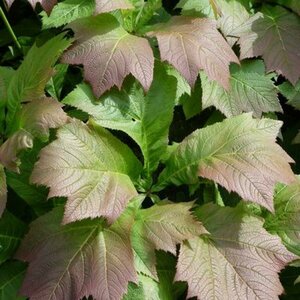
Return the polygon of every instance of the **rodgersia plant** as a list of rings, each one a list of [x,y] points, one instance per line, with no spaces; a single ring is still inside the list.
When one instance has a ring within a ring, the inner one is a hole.
[[[300,251],[300,180],[297,174],[300,157],[297,149],[299,122],[294,122],[296,109],[300,108],[300,1],[200,0],[182,0],[172,5],[158,0],[119,0],[7,1],[0,14],[7,28],[0,39],[1,66],[0,77],[0,299],[73,300],[88,298],[103,300],[170,299],[255,299],[268,300],[277,299],[284,293],[283,280],[278,274],[289,265],[295,266],[288,286],[297,287],[297,268]],[[23,24],[30,24],[35,30],[27,32]],[[290,300],[300,296],[293,291]],[[21,9],[27,12],[24,21]],[[285,297],[291,296],[286,288]]]

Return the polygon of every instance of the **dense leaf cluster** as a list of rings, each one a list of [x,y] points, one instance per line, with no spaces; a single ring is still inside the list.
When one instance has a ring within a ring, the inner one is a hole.
[[[175,2],[155,0],[52,0],[5,0],[0,8],[4,27],[0,32],[0,299],[28,299],[32,300],[69,299],[129,300],[226,299],[273,300],[285,293],[285,298],[295,299],[300,296],[296,291],[299,286],[300,220],[299,133],[300,124],[295,111],[300,109],[300,2],[296,0],[183,0]],[[278,275],[288,264],[289,282]]]

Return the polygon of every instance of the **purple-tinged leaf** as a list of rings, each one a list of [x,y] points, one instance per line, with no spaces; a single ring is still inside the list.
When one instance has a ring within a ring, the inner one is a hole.
[[[218,300],[229,299],[257,299],[264,300],[277,299],[283,292],[278,273],[290,262],[298,257],[285,249],[278,236],[272,235],[263,228],[263,220],[245,213],[239,208],[223,208],[210,204],[198,209],[196,214],[210,233],[187,241],[181,246],[175,280],[188,282],[188,298],[193,297],[200,299],[214,299]]]
[[[75,39],[78,41],[63,55],[62,62],[72,64],[83,64],[84,68],[84,77],[93,87],[94,94],[98,97],[115,85],[120,89],[122,85],[124,78],[131,73],[143,86],[146,91],[150,88],[153,77],[154,59],[151,47],[146,39],[129,34],[121,27],[113,16],[106,14],[81,19],[68,25],[75,33]]]
[[[2,165],[0,163],[0,219],[4,211],[6,206],[7,196],[7,192],[6,177],[4,169]]]
[[[40,3],[44,10],[49,14],[54,6],[57,2],[57,0],[27,0],[31,5],[34,9],[38,2],[39,3]],[[9,8],[12,5],[15,0],[5,0]]]
[[[109,12],[118,9],[132,9],[134,8],[132,4],[131,4],[129,0],[113,0],[115,1],[107,0],[96,0],[95,3],[96,1],[95,13],[99,14]]]
[[[181,73],[191,86],[194,86],[197,77],[200,69],[204,69],[210,79],[218,81],[224,88],[229,89],[229,66],[230,62],[234,62],[239,63],[238,59],[230,47],[218,31],[214,20],[179,16],[175,16],[168,23],[162,24],[154,31],[148,33],[148,35],[157,37],[160,51],[161,59],[170,63]]]
[[[59,129],[57,135],[57,139],[40,152],[40,158],[36,165],[31,178],[33,183],[49,186],[50,188],[49,198],[59,196],[68,197],[63,223],[68,223],[87,218],[106,217],[111,224],[120,215],[128,203],[137,193],[130,178],[134,180],[137,178],[141,170],[141,164],[128,147],[114,137],[107,131],[99,127],[90,128],[77,120]]]

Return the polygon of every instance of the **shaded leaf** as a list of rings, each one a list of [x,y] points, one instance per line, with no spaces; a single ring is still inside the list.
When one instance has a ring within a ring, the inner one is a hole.
[[[300,56],[298,55],[300,39],[300,19],[283,8],[278,6],[273,7],[264,7],[263,13],[257,13],[249,19],[241,26],[232,32],[232,35],[239,37],[239,42],[241,49],[241,59],[258,56],[263,56],[268,71],[274,71],[284,76],[295,85],[300,76]]]
[[[279,88],[279,89],[283,96],[287,98],[288,100],[287,104],[288,104],[299,110],[300,110],[300,82],[299,80],[295,86],[295,87],[291,84],[289,82],[285,82],[277,87]]]
[[[39,3],[40,3],[44,10],[45,10],[49,15],[53,7],[57,2],[57,0],[27,0],[31,5],[34,9],[38,2]],[[15,0],[5,0],[9,8],[12,5]]]
[[[53,9],[49,17],[45,12],[41,12],[43,27],[44,29],[61,26],[69,23],[77,19],[87,17],[92,15],[94,11],[95,7],[95,2],[90,0],[65,0],[65,1],[58,3]]]
[[[293,161],[280,146],[275,143],[278,132],[282,124],[280,121],[268,119],[256,120],[251,117],[251,114],[244,114],[239,116],[228,119],[202,129],[197,130],[183,140],[166,163],[166,168],[159,177],[158,182],[154,190],[159,190],[171,183],[176,185],[185,184],[194,184],[198,182],[198,176],[210,179],[225,187],[227,190],[236,192],[243,198],[257,203],[273,211],[273,189],[276,182],[291,183],[296,179],[288,163]]]
[[[0,299],[26,300],[26,297],[19,296],[19,294],[18,293],[24,276],[26,268],[26,266],[24,263],[17,261],[10,261],[0,266]]]
[[[277,0],[278,3],[287,7],[291,9],[299,15],[300,15],[300,2],[297,0]]]
[[[67,223],[86,218],[94,218],[102,216],[106,217],[109,222],[113,222],[122,212],[129,201],[137,194],[131,179],[135,180],[139,174],[141,167],[139,162],[129,148],[114,137],[107,131],[99,127],[90,128],[86,125],[78,121],[74,121],[58,130],[57,135],[57,139],[40,152],[40,158],[33,171],[31,179],[33,183],[49,186],[50,188],[49,198],[58,196],[59,197],[63,196],[68,197],[63,223]]]
[[[154,59],[151,47],[146,39],[135,36],[128,33],[121,27],[113,16],[106,14],[94,17],[90,17],[78,20],[68,25],[75,33],[75,37],[77,41],[63,56],[63,62],[71,64],[83,64],[84,68],[84,76],[87,81],[91,83],[94,93],[98,97],[115,85],[120,89],[122,85],[124,78],[131,73],[134,77],[140,81],[146,91],[149,89],[153,78]]]
[[[74,106],[94,117],[96,122],[104,127],[123,131],[133,138],[140,147],[143,153],[145,169],[148,175],[157,168],[160,159],[166,150],[168,143],[168,137],[169,127],[172,121],[175,96],[176,80],[171,76],[168,75],[162,65],[156,64],[154,80],[146,97],[142,88],[137,84],[132,81],[128,82],[121,91],[112,90],[111,92],[105,95],[98,101],[94,96],[89,86],[84,84],[80,85],[62,101],[66,104]]]
[[[169,22],[160,25],[155,31],[148,33],[148,35],[157,37],[160,51],[161,59],[170,63],[181,73],[191,86],[194,86],[199,70],[204,69],[210,79],[218,81],[224,88],[229,88],[229,66],[230,62],[234,62],[238,63],[237,57],[218,31],[215,20],[195,18],[180,16],[173,17]]]
[[[132,9],[134,8],[132,4],[131,4],[129,0],[113,0],[115,1],[107,0],[95,0],[96,4],[95,13],[99,13],[98,14],[109,12],[118,9]]]
[[[207,232],[200,223],[195,220],[190,211],[194,203],[172,203],[164,200],[160,205],[155,205],[147,209],[141,210],[137,213],[131,236],[132,244],[136,254],[149,271],[146,275],[151,274],[154,279],[157,279],[155,252],[155,250],[164,250],[176,255],[176,245],[187,239],[201,234]]]
[[[274,199],[275,214],[269,214],[266,219],[265,227],[270,231],[279,235],[286,246],[289,250],[300,256],[300,176],[294,184],[288,185],[278,185],[276,191]]]
[[[11,257],[15,252],[20,244],[21,240],[27,229],[25,224],[17,218],[12,214],[7,211],[5,211],[3,215],[0,219],[0,265]]]
[[[277,96],[277,89],[269,77],[252,72],[245,71],[241,68],[231,72],[230,83],[230,89],[227,91],[216,82],[209,81],[206,75],[202,72],[200,73],[203,92],[202,101],[203,110],[204,109],[210,106],[214,106],[221,111],[224,115],[228,117],[241,114],[243,112],[253,112],[254,117],[261,117],[263,112],[283,112]]]
[[[256,217],[245,214],[240,208],[222,208],[211,204],[197,209],[197,215],[211,234],[192,239],[184,243],[181,247],[175,280],[187,281],[189,286],[187,298],[195,296],[202,299],[276,299],[283,291],[278,274],[287,264],[297,257],[286,250],[278,237],[270,234],[263,228],[263,221]]]
[[[96,299],[104,299],[111,300],[120,299],[127,289],[128,281],[136,282],[137,278],[133,262],[133,256],[129,239],[129,232],[131,223],[127,220],[131,216],[125,216],[108,229],[103,227],[103,220],[99,219],[82,221],[63,226],[59,225],[63,214],[62,206],[34,221],[18,252],[17,257],[30,263],[21,290],[21,294],[25,295],[32,300],[49,299],[79,299],[91,295]]]
[[[0,163],[0,219],[5,209],[7,200],[7,190],[6,179],[6,175],[3,167]]]
[[[39,47],[36,44],[30,49],[21,65],[18,69],[10,82],[7,94],[8,98],[7,103],[8,110],[7,119],[9,125],[13,125],[15,121],[15,116],[20,107],[21,102],[32,101],[44,95],[44,89],[46,84],[53,74],[53,65],[56,61],[61,53],[70,45],[70,41],[65,40],[62,33],[46,42],[45,44]]]

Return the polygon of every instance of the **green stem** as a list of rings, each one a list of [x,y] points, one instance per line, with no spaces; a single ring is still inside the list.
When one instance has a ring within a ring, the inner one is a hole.
[[[14,42],[19,50],[22,50],[22,48],[15,34],[6,17],[5,13],[4,13],[2,8],[0,6],[0,16],[4,23],[7,29],[12,37]]]

